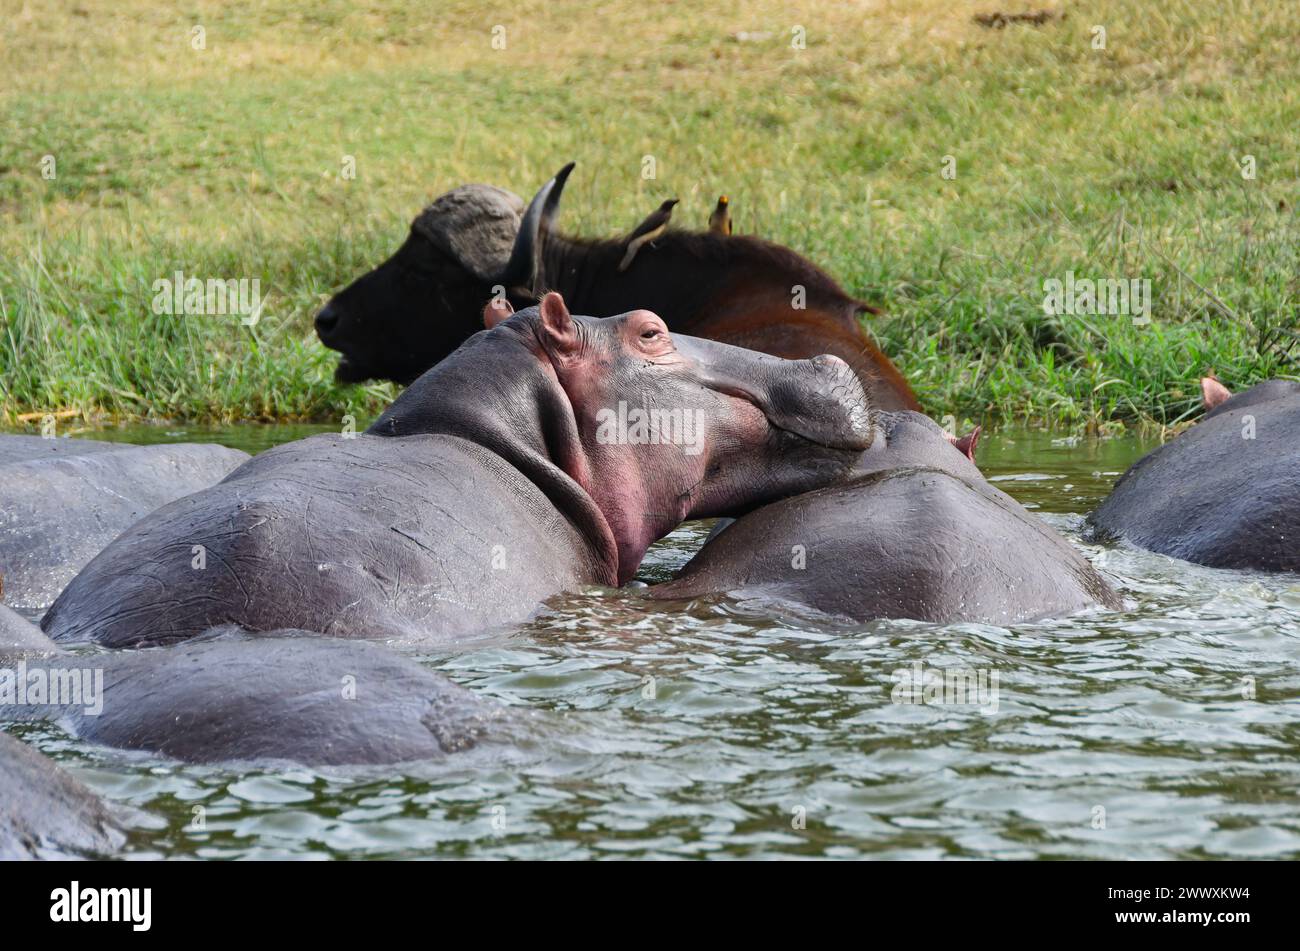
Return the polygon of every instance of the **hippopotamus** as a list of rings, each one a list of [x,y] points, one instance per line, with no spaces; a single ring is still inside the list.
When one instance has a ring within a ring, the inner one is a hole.
[[[858,621],[901,617],[937,623],[964,621],[1003,624],[1069,613],[1093,606],[1120,607],[1120,597],[1079,552],[1049,526],[985,480],[972,460],[976,433],[957,441],[921,413],[901,411],[876,416],[874,437],[849,480],[770,504],[740,518],[707,542],[674,579],[646,591],[651,599],[674,600],[721,596],[791,603],[837,618]]]
[[[78,571],[120,533],[149,512],[180,497],[216,483],[248,457],[246,453],[216,445],[188,444],[136,446],[88,440],[3,434],[0,438],[0,579],[5,603],[25,609],[44,610]]]
[[[688,518],[739,514],[756,505],[832,483],[849,471],[872,434],[867,397],[846,363],[832,356],[791,361],[668,332],[660,317],[643,309],[604,320],[570,314],[561,295],[551,293],[534,307],[512,315],[508,303],[484,310],[485,329],[407,389],[363,435],[311,437],[261,453],[212,487],[166,505],[129,529],[81,571],[42,619],[42,628],[58,642],[87,641],[114,647],[176,643],[226,623],[254,632],[293,627],[335,637],[374,637],[396,642],[451,641],[498,630],[532,615],[547,597],[588,584],[621,585],[632,579],[648,546]]]
[[[443,759],[512,729],[504,707],[478,697],[409,658],[375,644],[323,638],[300,631],[277,631],[254,635],[228,627],[206,632],[204,637],[157,650],[71,654],[50,642],[0,656],[0,665],[27,682],[59,683],[73,694],[33,696],[29,685],[20,705],[13,685],[0,668],[0,719],[19,722],[52,721],[84,741],[118,749],[142,751],[187,762],[288,761],[310,766],[372,765]]]
[[[0,604],[0,661],[8,654],[57,648],[34,624],[5,605]]]
[[[289,761],[310,766],[372,765],[443,759],[513,729],[504,707],[478,697],[409,658],[374,644],[319,637],[303,631],[283,630],[254,634],[229,626],[206,632],[199,638],[163,649],[72,654],[53,642],[34,625],[0,605],[0,720],[11,722],[53,721],[81,740],[119,749],[136,750],[193,763],[240,761]],[[74,696],[35,695],[31,689],[33,673],[47,684],[62,683]],[[27,683],[19,703],[17,680]]]
[[[113,816],[94,793],[51,760],[4,733],[0,733],[0,860],[88,858],[109,855],[122,846],[125,837]]]
[[[437,198],[416,217],[404,242],[392,257],[339,291],[316,316],[315,325],[322,343],[341,353],[335,377],[343,383],[382,377],[406,384],[451,353],[477,329],[477,315],[489,298],[504,299],[519,307],[536,300],[541,290],[559,290],[574,311],[603,318],[643,307],[661,315],[670,330],[793,359],[832,354],[848,362],[878,409],[920,409],[908,382],[863,329],[862,318],[880,311],[848,295],[828,274],[791,249],[750,235],[668,229],[664,205],[626,237],[597,240],[568,237],[554,228],[560,198],[573,164],[568,164],[537,192],[525,211],[521,197],[491,185],[463,185]],[[651,237],[627,267],[628,251]]]
[[[1103,503],[1088,517],[1092,536],[1100,540],[1120,538],[1142,548],[1209,567],[1300,572],[1300,381],[1269,380],[1235,395],[1214,377],[1202,379],[1202,401],[1207,412],[1194,426],[1140,459],[1125,472]]]

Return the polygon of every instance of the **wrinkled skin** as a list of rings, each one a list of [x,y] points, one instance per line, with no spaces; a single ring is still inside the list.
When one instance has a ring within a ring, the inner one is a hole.
[[[1139,547],[1210,567],[1300,572],[1300,383],[1274,379],[1234,396],[1218,385],[1208,413],[1190,429],[1140,459],[1121,478],[1089,520],[1096,538],[1122,538]]]
[[[559,290],[575,311],[603,318],[643,307],[661,315],[670,330],[796,360],[829,353],[847,361],[879,409],[920,409],[905,379],[864,332],[859,319],[875,310],[846,294],[830,276],[790,249],[750,236],[670,230],[639,250],[634,264],[624,272],[618,268],[627,248],[626,239],[579,240],[556,232],[553,224],[568,167],[540,190],[525,213],[519,196],[487,185],[462,186],[438,198],[417,217],[405,241],[393,256],[337,293],[315,318],[320,341],[341,353],[336,378],[347,383],[378,377],[406,383],[453,352],[475,329],[477,316],[488,299],[503,293],[520,308],[535,301],[541,290]],[[794,288],[802,289],[796,306]]]
[[[0,860],[88,858],[110,854],[122,845],[124,836],[103,804],[95,794],[51,760],[13,738],[0,732]]]
[[[210,632],[202,639],[160,650],[27,656],[26,669],[102,671],[102,710],[87,709],[87,705],[0,707],[0,718],[27,722],[50,719],[83,741],[195,763],[242,761],[287,761],[312,766],[372,765],[443,759],[450,754],[471,749],[505,723],[505,708],[481,699],[417,663],[377,645],[321,638],[299,631],[279,631],[250,638],[230,629]]]
[[[364,434],[352,439],[325,435],[279,446],[252,459],[220,484],[156,511],[109,546],[69,585],[41,622],[56,642],[89,641],[119,647],[177,642],[227,623],[255,632],[290,627],[338,637],[373,637],[405,641],[448,641],[510,626],[532,614],[546,597],[589,583],[620,584],[632,578],[648,545],[687,518],[739,514],[758,504],[831,483],[845,474],[874,434],[862,389],[839,360],[789,361],[669,334],[656,316],[642,310],[606,320],[570,316],[560,295],[548,295],[540,306],[495,324],[414,384]],[[696,411],[703,424],[695,451],[685,444],[623,444],[601,440],[599,416],[620,404]],[[195,545],[205,554],[206,568],[193,568]]]
[[[0,575],[5,603],[26,609],[44,610],[75,574],[121,532],[150,512],[178,498],[214,484],[248,458],[248,454],[216,445],[183,444],[135,446],[80,440],[0,435]]]
[[[1002,624],[1062,614],[1093,606],[1119,607],[1120,598],[1069,543],[986,480],[936,424],[920,414],[902,412],[879,415],[880,431],[851,481],[780,501],[741,518],[704,546],[675,580],[649,590],[656,599],[683,599],[718,595],[795,603],[835,617],[864,621],[882,618],[908,618],[939,623],[966,621]]]

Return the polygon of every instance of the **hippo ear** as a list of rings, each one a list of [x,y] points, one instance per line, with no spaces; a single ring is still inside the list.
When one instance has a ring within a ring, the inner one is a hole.
[[[1228,400],[1232,395],[1231,391],[1213,376],[1208,376],[1201,379],[1202,402],[1205,410],[1212,410]]]
[[[509,301],[501,298],[492,297],[484,307],[483,318],[485,328],[490,330],[509,317],[515,312]]]
[[[544,338],[549,346],[559,351],[567,351],[576,347],[577,335],[576,327],[562,296],[556,292],[550,292],[541,300],[540,309]]]
[[[968,433],[961,437],[956,437],[945,433],[948,439],[956,449],[962,453],[970,462],[975,463],[975,450],[983,427],[978,425]]]

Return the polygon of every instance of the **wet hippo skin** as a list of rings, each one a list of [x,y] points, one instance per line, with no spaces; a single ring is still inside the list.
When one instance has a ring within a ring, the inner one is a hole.
[[[911,412],[879,414],[879,435],[865,454],[854,480],[773,503],[738,520],[703,547],[674,580],[649,590],[655,599],[681,599],[723,595],[793,602],[833,616],[861,621],[883,618],[905,618],[942,623],[969,621],[1001,624],[1068,613],[1092,606],[1118,607],[1120,598],[1077,550],[1045,523],[989,483],[931,420]]]
[[[232,630],[211,632],[204,638],[164,649],[28,657],[24,671],[86,672],[95,686],[76,703],[0,707],[0,718],[25,722],[51,720],[84,741],[124,750],[137,750],[187,762],[288,761],[311,766],[385,764],[441,759],[472,748],[496,730],[507,728],[505,708],[476,696],[409,658],[378,645],[324,638],[299,631],[277,631],[249,638]]]
[[[0,733],[0,860],[90,858],[112,854],[124,841],[124,836],[100,799],[81,783],[51,760],[8,735]]]
[[[1216,381],[1208,378],[1202,384],[1208,411],[1193,427],[1143,457],[1126,472],[1088,521],[1098,539],[1122,538],[1142,548],[1210,567],[1300,572],[1300,383],[1274,379],[1234,396]]]
[[[413,660],[377,645],[322,638],[308,632],[279,630],[254,636],[234,628],[214,629],[196,640],[165,649],[80,653],[66,652],[23,618],[0,606],[0,722],[52,721],[82,740],[120,749],[137,750],[187,762],[288,761],[309,765],[368,765],[444,759],[512,728],[504,707],[476,696]],[[16,693],[17,677],[37,672],[49,684],[76,675],[78,698]]]
[[[175,499],[215,484],[249,456],[245,453],[216,445],[182,444],[135,446],[92,441],[0,435],[0,575],[5,603],[26,609],[45,610],[80,569],[123,531],[144,516]]]

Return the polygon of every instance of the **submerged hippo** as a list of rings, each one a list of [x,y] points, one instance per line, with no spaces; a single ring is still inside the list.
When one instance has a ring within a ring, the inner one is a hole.
[[[828,274],[791,249],[751,236],[669,229],[663,206],[629,236],[601,240],[577,239],[558,232],[554,222],[571,163],[540,189],[525,211],[520,197],[490,185],[463,185],[437,198],[413,221],[408,237],[393,256],[336,294],[315,318],[318,335],[325,345],[341,352],[336,378],[349,383],[376,377],[408,383],[449,354],[478,329],[476,316],[490,297],[504,293],[519,306],[535,300],[542,289],[560,291],[574,311],[603,318],[643,307],[661,315],[670,330],[793,359],[832,354],[845,360],[858,375],[874,405],[882,409],[920,409],[907,381],[863,330],[862,318],[879,311],[848,295]],[[630,243],[636,257],[627,266]]]
[[[84,741],[198,763],[281,760],[312,766],[384,764],[440,759],[502,736],[513,727],[502,706],[479,698],[422,665],[376,645],[323,638],[301,631],[277,631],[251,636],[232,627],[207,631],[202,638],[164,649],[83,654],[68,653],[23,618],[0,606],[0,722],[52,721]]]
[[[28,859],[55,859],[102,856],[116,851],[124,841],[124,836],[105,806],[95,794],[51,760],[13,738],[0,732],[0,861]]]
[[[1300,572],[1300,382],[1272,380],[1235,395],[1214,378],[1202,380],[1203,403],[1208,412],[1195,426],[1140,459],[1118,481],[1110,494],[1088,520],[1097,538],[1123,538],[1139,547],[1210,567]]]
[[[1119,607],[1120,598],[1079,552],[1049,526],[985,480],[971,460],[973,439],[953,441],[928,417],[905,411],[878,414],[878,432],[851,480],[771,504],[741,518],[707,543],[674,580],[654,587],[647,593],[655,599],[684,599],[719,594],[794,602],[830,615],[861,621],[883,618],[905,618],[942,623],[969,621],[1001,624],[1067,613],[1093,606]]]
[[[483,331],[405,391],[366,433],[357,437],[317,436],[263,452],[215,486],[166,506],[137,524],[87,565],[46,614],[41,625],[57,642],[88,641],[119,647],[178,642],[225,623],[255,632],[290,627],[341,637],[375,637],[407,641],[462,638],[523,620],[552,595],[590,583],[617,585],[631,580],[648,546],[688,518],[738,514],[755,505],[829,484],[845,474],[873,436],[865,395],[849,367],[833,356],[793,362],[667,332],[661,319],[645,310],[601,320],[571,316],[559,294],[548,294],[537,307],[515,314],[489,306]]]
[[[245,453],[215,445],[183,444],[136,446],[76,439],[48,439],[34,436],[0,435],[0,575],[5,603],[26,609],[45,610],[74,575],[115,537],[143,516],[178,498],[216,483],[249,456]]]
[[[471,748],[508,726],[504,707],[478,698],[439,674],[378,645],[322,638],[297,631],[278,631],[249,638],[232,629],[210,632],[205,638],[158,650],[73,654],[51,649],[12,654],[0,661],[0,719],[24,722],[51,720],[82,740],[120,749],[144,751],[187,762],[290,761],[310,766],[380,764],[440,759]],[[20,696],[14,678],[20,675],[25,684]]]

